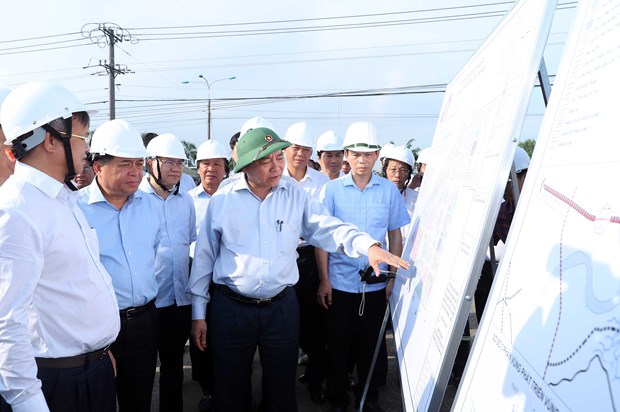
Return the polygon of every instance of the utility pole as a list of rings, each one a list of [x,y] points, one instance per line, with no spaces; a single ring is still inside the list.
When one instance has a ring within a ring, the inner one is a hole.
[[[108,47],[109,55],[108,53],[109,60],[99,60],[98,66],[105,68],[105,72],[92,73],[99,75],[103,75],[107,74],[109,78],[109,120],[113,120],[116,116],[115,105],[116,98],[115,96],[116,76],[119,75],[133,72],[123,65],[123,67],[115,63],[115,44],[128,40],[133,42],[129,33],[118,25],[106,23],[97,24],[96,28],[86,30],[86,25],[82,29],[82,35],[89,38],[94,43],[101,47]],[[82,68],[94,67],[89,65]]]

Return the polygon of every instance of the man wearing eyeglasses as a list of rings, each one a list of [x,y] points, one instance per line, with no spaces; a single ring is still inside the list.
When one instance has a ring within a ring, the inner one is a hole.
[[[212,350],[214,373],[215,410],[223,412],[249,410],[251,402],[251,376],[254,353],[258,347],[261,360],[263,397],[260,411],[297,411],[295,389],[299,336],[299,307],[293,288],[299,278],[296,261],[298,241],[301,236],[311,244],[333,252],[345,253],[351,256],[366,256],[377,272],[380,261],[399,267],[406,267],[408,263],[378,247],[378,242],[355,227],[330,216],[321,204],[289,179],[281,178],[285,165],[283,150],[291,144],[281,138],[271,129],[259,127],[250,130],[241,137],[237,145],[238,159],[235,170],[242,173],[240,178],[221,188],[212,196],[197,240],[189,285],[192,301],[192,337],[198,348],[204,350],[207,344],[206,305],[210,302],[209,329],[209,344]],[[207,291],[214,282],[213,297]]]
[[[149,157],[147,161],[148,173],[143,179],[140,188],[151,196],[159,208],[164,221],[164,228],[163,240],[157,252],[156,267],[156,275],[158,286],[156,305],[160,323],[159,347],[160,369],[160,388],[159,411],[183,411],[182,385],[183,379],[183,357],[185,345],[189,337],[191,325],[191,304],[187,291],[187,284],[189,277],[190,244],[196,240],[196,216],[192,197],[186,192],[179,190],[181,177],[186,160],[185,150],[180,140],[171,134],[161,134],[151,140],[147,146]]]
[[[115,411],[116,407],[113,360],[109,348],[119,332],[118,306],[110,276],[99,259],[99,248],[95,234],[76,202],[77,195],[72,180],[85,163],[88,146],[82,138],[88,133],[90,118],[84,106],[68,91],[56,83],[35,82],[20,86],[7,96],[3,103],[0,118],[13,157],[17,160],[14,173],[0,188],[0,393],[0,411]]]
[[[142,170],[147,153],[142,145],[139,133],[124,120],[116,119],[100,125],[93,135],[91,146],[91,159],[96,177],[92,184],[81,190],[78,203],[98,237],[101,261],[110,274],[119,305],[120,331],[111,348],[117,359],[117,397],[120,411],[150,411],[151,398],[157,360],[158,328],[158,317],[154,302],[158,291],[155,275],[155,258],[163,233],[159,210],[149,195],[138,189],[142,176]]]

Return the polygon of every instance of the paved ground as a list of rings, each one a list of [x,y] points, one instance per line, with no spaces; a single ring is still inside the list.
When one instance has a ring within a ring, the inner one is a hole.
[[[381,388],[380,393],[380,405],[388,412],[398,412],[402,411],[402,397],[397,358],[396,357],[394,339],[391,331],[388,331],[387,337],[388,351],[388,375],[386,385]],[[196,412],[198,403],[202,396],[199,385],[195,382],[191,380],[191,366],[188,353],[186,352],[184,391],[184,411],[192,412]],[[317,405],[311,401],[306,386],[298,383],[297,386],[297,395],[299,410],[301,412],[326,412],[329,408],[329,404]],[[254,391],[254,397],[258,402],[261,398],[260,389],[260,363],[255,356],[254,367],[253,385]],[[449,411],[456,392],[456,387],[449,386],[444,397],[444,404],[441,409],[441,412],[445,412]],[[157,411],[158,399],[158,376],[156,376],[155,385],[153,394],[152,411]],[[299,367],[299,373],[303,373],[303,368]],[[353,407],[348,409],[353,412]]]

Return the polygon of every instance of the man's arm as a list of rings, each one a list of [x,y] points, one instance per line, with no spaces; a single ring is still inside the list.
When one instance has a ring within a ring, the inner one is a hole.
[[[328,274],[328,261],[329,257],[328,252],[319,248],[315,248],[315,254],[319,275],[320,282],[317,294],[317,301],[323,308],[328,309],[332,302],[332,288]]]
[[[41,389],[41,383],[37,376],[37,368],[30,340],[29,323],[29,308],[32,302],[34,293],[42,273],[43,263],[43,242],[29,218],[18,214],[0,210],[0,285],[0,337],[0,393],[15,412],[24,411],[49,411]]]

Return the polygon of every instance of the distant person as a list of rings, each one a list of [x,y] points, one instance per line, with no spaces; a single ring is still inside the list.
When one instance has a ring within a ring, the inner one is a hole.
[[[425,148],[418,153],[418,157],[416,163],[417,173],[413,177],[408,187],[415,190],[418,190],[422,182],[423,178],[427,165],[431,160],[431,148]]]
[[[376,369],[370,376],[370,367],[387,304],[393,287],[394,278],[384,283],[368,284],[361,282],[358,273],[368,265],[369,261],[363,256],[351,257],[336,253],[317,252],[319,270],[321,278],[317,298],[320,305],[327,310],[328,325],[327,330],[327,352],[328,356],[327,397],[333,411],[345,411],[350,401],[347,393],[349,356],[352,341],[356,343],[355,361],[359,383],[355,391],[355,405],[359,405],[366,380],[371,377],[365,410],[382,410],[378,404],[378,386]],[[355,122],[348,127],[343,143],[346,157],[351,165],[351,173],[344,177],[327,182],[321,191],[320,198],[323,204],[331,215],[368,233],[385,244],[393,255],[400,256],[402,249],[402,240],[400,228],[410,222],[403,198],[393,183],[373,173],[373,167],[379,155],[380,148],[376,131],[372,124],[365,122]],[[389,267],[394,272],[396,267]]]
[[[190,335],[191,323],[191,304],[187,289],[189,274],[190,246],[196,239],[196,218],[193,200],[189,194],[179,189],[183,168],[187,160],[183,145],[174,135],[166,133],[151,139],[146,149],[149,155],[147,162],[148,175],[144,176],[139,188],[149,195],[156,205],[163,220],[163,231],[162,240],[157,250],[155,271],[158,288],[155,304],[159,320],[159,346],[158,350],[160,363],[159,386],[159,411],[183,411],[183,360],[185,345]]]
[[[90,119],[85,107],[66,89],[56,83],[36,82],[22,85],[6,97],[0,111],[0,122],[3,126],[12,156],[16,159],[15,172],[0,188],[0,411],[112,412],[116,410],[114,359],[109,348],[119,332],[118,306],[110,276],[99,260],[99,245],[94,231],[75,202],[78,195],[71,181],[84,165],[88,150],[86,142]]]
[[[5,152],[5,136],[2,129],[2,125],[0,123],[0,150],[1,148],[0,157],[0,187],[8,178],[8,177],[14,173],[15,163],[15,159],[12,154],[13,153],[9,154],[9,152]],[[0,107],[3,101],[6,97],[11,91],[11,89],[5,86],[0,85]]]
[[[197,154],[197,170],[202,183],[188,193],[192,197],[196,211],[196,233],[200,232],[209,202],[223,180],[228,177],[230,153],[222,144],[214,140],[207,140],[198,147]],[[190,339],[190,355],[192,363],[192,376],[201,386],[203,396],[199,404],[199,412],[204,412],[210,410],[213,404],[214,382],[210,345],[203,352],[196,347],[193,339]],[[193,258],[195,242],[190,251]],[[211,314],[207,304],[207,315]]]
[[[181,178],[180,189],[181,191],[186,192],[196,187],[196,183],[192,177],[188,173],[183,173]],[[143,132],[141,135],[144,147],[146,148],[152,139],[158,136],[158,134],[153,132]]]
[[[346,157],[343,157],[342,167],[341,170],[344,175],[349,174],[351,170],[351,167]]]
[[[319,284],[319,276],[315,254],[315,248],[304,239],[300,239],[297,249],[297,267],[300,278],[294,287],[299,305],[300,319],[300,348],[308,357],[307,366],[302,380],[307,381],[312,401],[319,404],[324,402],[325,396],[322,382],[325,377],[326,359],[324,324],[320,307],[316,302],[316,295]],[[298,186],[311,197],[317,199],[321,188],[330,178],[308,165],[316,143],[316,135],[306,122],[298,122],[293,124],[288,128],[284,139],[292,144],[284,150],[286,165],[282,176],[289,176],[294,179]]]
[[[503,200],[494,226],[493,235],[493,240],[495,247],[499,244],[505,244],[515,211],[517,203],[514,198],[512,183],[509,179],[506,186]],[[494,277],[490,259],[486,259],[478,283],[475,295],[475,299],[476,315],[479,322],[480,322],[492,284]],[[517,185],[520,193],[522,189],[530,163],[530,158],[526,151],[517,145],[513,161],[513,165],[517,176]]]
[[[344,175],[342,168],[344,152],[340,138],[331,130],[320,135],[317,140],[317,148],[316,146],[318,161],[321,167],[321,172],[327,175],[332,180]]]
[[[91,184],[94,179],[94,172],[91,164],[89,162],[84,165],[82,172],[76,175],[75,180],[77,188],[81,189]]]
[[[295,380],[297,366],[299,331],[299,307],[292,287],[298,282],[296,251],[300,235],[310,243],[334,252],[339,251],[356,257],[368,254],[369,261],[377,271],[380,262],[407,267],[405,261],[381,249],[377,241],[354,227],[330,216],[319,202],[282,175],[285,165],[282,150],[291,145],[269,128],[255,128],[242,135],[237,146],[238,160],[235,170],[244,176],[219,189],[211,198],[203,226],[198,235],[189,286],[192,296],[193,323],[192,336],[199,348],[204,350],[207,344],[206,304],[210,302],[209,344],[213,354],[215,381],[215,411],[247,411],[251,403],[251,379],[253,358],[258,347],[262,368],[262,407],[268,411],[297,411]],[[214,286],[213,296],[208,291],[212,282]]]
[[[89,226],[97,233],[101,261],[111,276],[114,289],[119,305],[120,331],[111,347],[117,359],[117,390],[119,410],[123,412],[151,411],[151,398],[156,368],[159,331],[159,322],[155,304],[158,290],[155,269],[156,252],[162,240],[163,232],[160,210],[147,194],[139,190],[146,152],[140,139],[140,134],[124,120],[116,119],[104,123],[97,128],[93,136],[90,153],[96,178],[93,183],[80,191],[78,204],[86,216]]]

